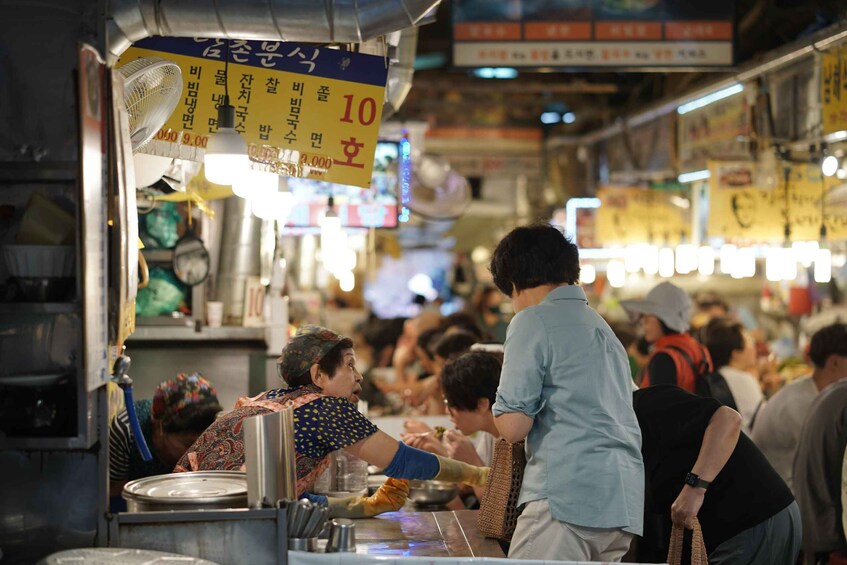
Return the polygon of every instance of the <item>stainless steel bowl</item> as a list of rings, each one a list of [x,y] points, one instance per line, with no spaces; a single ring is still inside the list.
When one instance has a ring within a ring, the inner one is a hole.
[[[447,482],[431,480],[411,480],[410,484],[409,499],[422,506],[439,506],[444,505],[457,496],[459,491],[458,485]]]

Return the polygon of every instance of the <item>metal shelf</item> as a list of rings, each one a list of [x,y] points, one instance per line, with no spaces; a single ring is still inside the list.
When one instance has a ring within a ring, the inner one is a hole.
[[[64,437],[32,437],[0,436],[0,451],[10,449],[33,451],[80,449],[82,450],[90,448],[82,436]]]
[[[58,162],[34,162],[0,161],[0,182],[4,183],[25,182],[53,182],[62,183],[75,182],[79,174],[79,163],[74,161]]]
[[[56,314],[81,313],[81,304],[74,302],[37,303],[29,302],[12,302],[10,303],[0,303],[0,314],[26,314],[30,313],[37,314]]]
[[[127,341],[131,342],[154,341],[166,341],[170,342],[181,341],[265,341],[265,328],[258,328],[231,326],[226,326],[215,328],[205,326],[198,332],[193,327],[177,326],[167,326],[137,325],[135,333],[128,337]]]

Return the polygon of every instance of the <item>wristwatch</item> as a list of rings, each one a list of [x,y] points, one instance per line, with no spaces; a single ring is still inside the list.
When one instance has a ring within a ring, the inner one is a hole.
[[[711,483],[700,478],[698,475],[691,472],[687,472],[685,479],[685,483],[690,486],[697,488],[707,489]]]

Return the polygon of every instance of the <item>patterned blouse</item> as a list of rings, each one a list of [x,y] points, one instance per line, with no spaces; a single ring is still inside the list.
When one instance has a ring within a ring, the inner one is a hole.
[[[376,433],[379,429],[359,412],[354,405],[344,398],[323,395],[317,387],[311,385],[290,389],[273,389],[255,397],[239,399],[234,410],[219,417],[195,442],[181,458],[175,467],[174,472],[210,470],[244,470],[244,445],[242,425],[244,419],[281,410],[290,402],[294,407],[293,417],[295,436],[297,487],[299,494],[308,491],[329,463],[328,455],[332,452],[349,446]]]

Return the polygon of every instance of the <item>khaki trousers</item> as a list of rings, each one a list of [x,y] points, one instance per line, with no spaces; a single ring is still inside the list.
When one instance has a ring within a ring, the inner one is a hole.
[[[510,547],[508,557],[518,559],[571,561],[592,561],[619,562],[627,551],[634,536],[620,529],[588,528],[559,521],[552,517],[547,499],[543,499],[528,503],[519,517]]]

